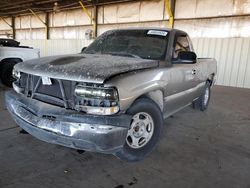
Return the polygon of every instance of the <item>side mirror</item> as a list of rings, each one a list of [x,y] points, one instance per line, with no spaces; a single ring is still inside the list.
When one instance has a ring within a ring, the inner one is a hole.
[[[180,51],[178,55],[177,61],[180,63],[187,64],[195,64],[196,62],[197,56],[194,52],[186,51]]]
[[[81,51],[82,54],[87,47],[83,47]]]

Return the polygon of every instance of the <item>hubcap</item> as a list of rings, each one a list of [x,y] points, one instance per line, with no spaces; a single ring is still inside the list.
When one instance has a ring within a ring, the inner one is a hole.
[[[128,131],[126,142],[131,148],[135,148],[136,149],[140,148],[144,146],[148,143],[152,136],[154,131],[154,123],[152,118],[149,114],[144,112],[141,112],[136,114],[132,117],[132,121],[130,129]]]
[[[209,93],[210,95],[209,90],[209,88],[207,88],[205,89],[204,100],[204,105],[206,106],[208,102],[209,98]]]

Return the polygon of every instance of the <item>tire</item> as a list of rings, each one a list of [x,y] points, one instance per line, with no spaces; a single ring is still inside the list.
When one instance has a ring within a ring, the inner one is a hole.
[[[136,100],[132,106],[128,109],[127,114],[132,115],[131,125],[127,135],[125,143],[122,149],[115,154],[119,159],[130,162],[138,161],[144,159],[155,147],[158,142],[163,125],[164,122],[161,110],[155,102],[148,98],[141,98]],[[132,141],[138,139],[138,143],[136,140],[134,146]],[[144,133],[141,138],[138,134]],[[134,134],[137,134],[135,138]],[[135,126],[140,125],[142,126]],[[145,130],[142,132],[140,131]]]
[[[13,81],[15,81],[15,79],[12,75],[13,68],[14,66],[17,62],[11,62],[7,61],[9,62],[1,62],[3,63],[1,67],[2,68],[0,78],[1,76],[1,80],[3,84],[9,87],[13,87],[12,86]]]
[[[200,97],[197,101],[198,108],[202,111],[205,111],[208,107],[210,99],[211,93],[211,86],[209,82],[207,82],[205,86],[201,96]]]

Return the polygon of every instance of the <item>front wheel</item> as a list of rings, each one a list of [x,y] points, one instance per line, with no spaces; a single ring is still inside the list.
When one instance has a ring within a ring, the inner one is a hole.
[[[154,148],[158,142],[163,124],[163,119],[161,111],[155,102],[150,99],[146,98],[142,98],[135,101],[135,102],[127,112],[129,114],[133,116],[131,121],[130,128],[128,131],[125,143],[123,148],[115,154],[117,157],[123,160],[132,162],[133,161],[137,161],[141,160],[147,156]]]

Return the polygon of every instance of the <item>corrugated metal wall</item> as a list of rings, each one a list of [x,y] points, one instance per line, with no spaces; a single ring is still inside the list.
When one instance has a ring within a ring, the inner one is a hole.
[[[40,53],[41,57],[48,56],[59,55],[72,54],[76,53],[80,53],[81,49],[84,47],[88,46],[91,42],[91,40],[83,40],[85,39],[79,40],[81,39],[77,40],[46,40],[40,39],[42,40],[19,40],[23,46],[31,46],[31,47],[40,49]]]
[[[194,47],[197,53],[198,57],[213,57],[217,60],[218,64],[218,69],[217,82],[216,84],[220,85],[238,87],[246,88],[250,88],[250,59],[249,61],[250,55],[250,38],[197,38],[193,39]]]
[[[229,86],[246,88],[250,88],[250,64],[249,60],[250,56],[250,38],[193,38],[192,40],[197,53],[198,57],[214,57],[218,62],[218,68],[217,83],[215,84]],[[21,40],[21,45],[28,45],[37,48],[41,49],[41,56],[59,55],[79,53],[83,47],[88,45],[91,41],[87,40],[47,40],[49,41],[41,40]]]

